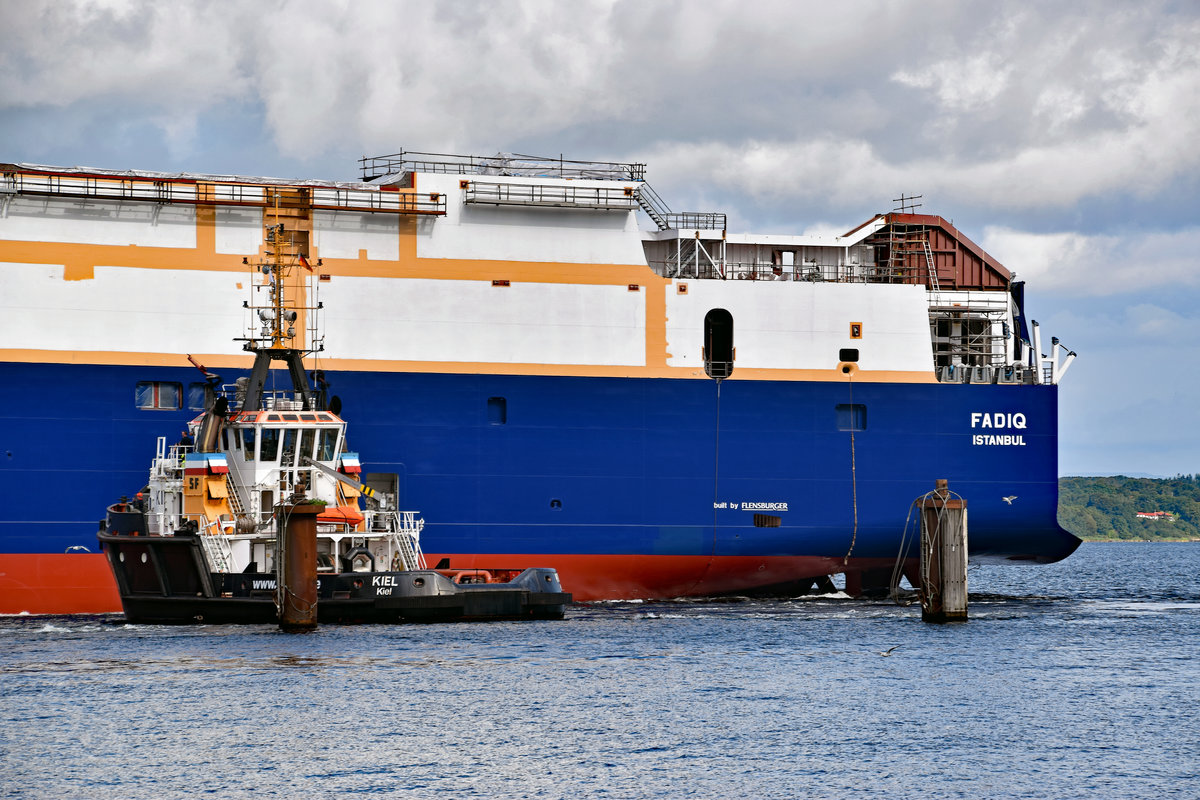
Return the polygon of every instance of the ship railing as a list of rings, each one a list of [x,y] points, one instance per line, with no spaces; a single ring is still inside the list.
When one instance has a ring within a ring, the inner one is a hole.
[[[725,230],[727,225],[727,215],[719,212],[669,212],[663,215],[663,221],[667,229],[676,230]]]
[[[464,203],[504,206],[575,208],[630,211],[637,207],[636,197],[633,187],[591,187],[556,184],[517,184],[473,180],[464,182]]]
[[[638,204],[656,225],[659,230],[725,230],[727,225],[727,214],[716,212],[673,212],[657,192],[647,183],[643,182],[635,191],[635,198]]]
[[[0,191],[9,195],[54,196],[71,198],[151,202],[163,204],[301,208],[338,211],[442,216],[447,212],[445,194],[396,191],[374,187],[361,187],[281,184],[265,179],[261,182],[241,182],[215,176],[131,176],[31,170],[4,173]]]
[[[446,214],[446,195],[439,193],[423,193],[346,189],[342,188],[315,188],[312,193],[311,209],[318,210],[379,212],[441,216]]]
[[[889,274],[886,269],[879,269],[873,265],[801,263],[792,265],[786,265],[758,262],[743,262],[715,259],[707,263],[701,259],[687,259],[685,263],[677,263],[675,257],[650,261],[649,266],[657,273],[664,276],[719,280],[744,280],[798,282],[863,283],[912,283],[916,281]]]
[[[1031,385],[1035,382],[1033,370],[1022,364],[1008,364],[999,361],[988,364],[954,364],[937,366],[935,370],[938,381],[942,383],[973,384]]]
[[[426,565],[420,542],[420,534],[424,526],[424,520],[418,516],[419,512],[411,511],[368,511],[368,529],[374,529],[376,525],[381,523],[390,533],[389,539],[394,550],[399,556],[404,570],[426,569]]]
[[[303,411],[305,405],[303,400],[296,399],[294,393],[278,391],[276,392],[264,392],[263,397],[263,406],[264,410],[273,411]]]
[[[676,277],[691,277],[700,279],[733,280],[828,282],[849,282],[854,279],[845,268],[834,265],[797,265],[793,267],[760,262],[739,262],[717,259],[712,260],[688,258],[685,263],[678,264],[674,257],[650,262],[651,268],[661,275]]]
[[[385,176],[416,172],[451,174],[468,174],[642,181],[645,177],[646,165],[642,163],[627,163],[569,160],[564,158],[502,153],[490,156],[478,156],[401,150],[397,153],[359,159],[362,180],[368,182]]]
[[[425,522],[418,517],[419,512],[407,511],[386,511],[369,509],[364,512],[365,530],[359,531],[346,522],[317,522],[317,535],[337,538],[354,537],[355,543],[364,544],[369,538],[387,541],[392,555],[398,558],[397,567],[404,570],[426,569],[424,557],[420,544],[420,535]]]
[[[182,530],[189,521],[194,522],[198,531],[208,520],[202,515],[194,515],[174,514],[164,510],[148,513],[149,521],[149,532],[153,535],[173,535]]]
[[[730,377],[735,364],[731,361],[705,361],[705,370],[712,379],[722,379]]]
[[[167,446],[167,437],[162,436],[157,437],[155,457],[151,464],[150,475],[151,480],[165,480],[176,477],[182,468],[184,456],[194,450],[194,446],[179,443]]]
[[[928,295],[928,305],[930,312],[945,312],[957,314],[970,313],[980,315],[993,315],[1006,314],[1009,309],[1009,292],[995,290],[991,291],[949,290],[942,290],[929,290]]]
[[[304,400],[298,397],[294,390],[280,389],[263,389],[262,394],[262,410],[281,411],[304,411]],[[222,384],[216,391],[217,395],[225,398],[228,403],[228,413],[235,413],[243,407],[245,400],[246,386],[239,384]]]

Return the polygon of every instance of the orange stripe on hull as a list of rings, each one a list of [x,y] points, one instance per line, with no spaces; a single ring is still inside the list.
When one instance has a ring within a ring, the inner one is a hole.
[[[425,554],[430,567],[447,557],[453,569],[552,567],[558,570],[563,587],[578,601],[645,599],[711,595],[736,592],[846,571],[842,558],[807,556],[693,556],[538,554]],[[85,614],[122,613],[117,589],[105,556],[101,554],[0,554],[0,614]],[[892,568],[891,559],[850,560],[850,570]]]
[[[551,567],[557,569],[564,590],[571,593],[576,601],[666,598],[709,595],[742,591],[797,580],[842,572],[845,568],[841,558],[786,556],[663,556],[645,555],[507,554],[463,555],[426,553],[426,561],[431,567],[443,558],[449,558],[451,569]]]
[[[105,556],[101,554],[0,554],[0,614],[85,614],[120,613],[122,608],[116,584]]]

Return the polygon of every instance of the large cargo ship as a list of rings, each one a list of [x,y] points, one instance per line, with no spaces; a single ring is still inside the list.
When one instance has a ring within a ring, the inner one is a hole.
[[[319,386],[345,399],[340,415],[354,424],[354,449],[390,458],[362,469],[399,475],[398,504],[424,513],[423,548],[432,563],[555,567],[577,599],[690,596],[794,586],[837,572],[857,586],[895,565],[909,507],[941,477],[969,501],[971,558],[1047,562],[1064,558],[1079,541],[1057,525],[1057,382],[1075,357],[1054,339],[1048,348],[1023,310],[1023,284],[945,219],[906,208],[876,216],[838,237],[731,233],[722,213],[672,212],[645,182],[645,166],[503,155],[485,158],[409,152],[361,160],[361,181],[341,183],[4,164],[0,181],[0,379],[9,400],[0,411],[0,613],[117,612],[120,601],[96,541],[97,510],[144,479],[146,444],[179,432],[208,402],[209,382],[189,364],[189,356],[232,383],[252,362],[229,338],[247,322],[239,314],[247,263],[264,255],[263,228],[275,225],[295,257],[319,274],[325,349],[311,368]]]

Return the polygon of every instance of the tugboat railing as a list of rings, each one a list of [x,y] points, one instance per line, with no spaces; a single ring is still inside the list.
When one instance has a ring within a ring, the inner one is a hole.
[[[232,571],[232,549],[228,537],[224,534],[220,520],[209,522],[201,527],[200,536],[202,544],[212,572],[227,573]]]
[[[402,512],[384,512],[394,519],[395,528],[391,538],[392,544],[402,559],[402,570],[418,570],[427,568],[420,544],[420,533],[424,525],[424,520],[416,517],[418,512],[408,511]]]

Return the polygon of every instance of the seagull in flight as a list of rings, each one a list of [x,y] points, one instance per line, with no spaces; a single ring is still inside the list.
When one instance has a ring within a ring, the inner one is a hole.
[[[1013,495],[1009,495],[1011,496],[1006,496],[1001,498],[1006,504],[1011,505],[1012,503],[1019,496]]]
[[[884,651],[881,651],[877,654],[883,657],[888,657],[892,655],[893,651],[897,650],[902,645],[896,645]]]

